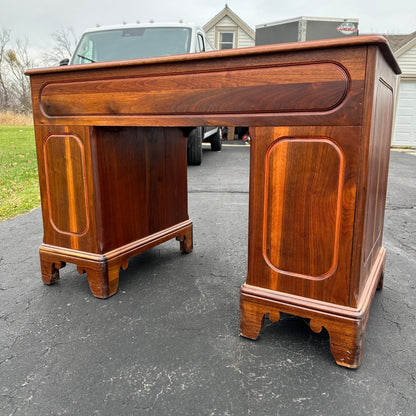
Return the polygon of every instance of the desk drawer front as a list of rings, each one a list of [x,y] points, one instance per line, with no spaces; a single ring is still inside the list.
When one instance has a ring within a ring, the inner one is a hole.
[[[274,66],[265,68],[239,69],[206,73],[191,73],[162,76],[137,77],[107,80],[49,83],[41,90],[40,105],[45,115],[49,117],[100,116],[144,116],[169,115],[236,114],[328,112],[340,105],[346,97],[349,86],[348,73],[341,67],[334,63],[320,63]]]

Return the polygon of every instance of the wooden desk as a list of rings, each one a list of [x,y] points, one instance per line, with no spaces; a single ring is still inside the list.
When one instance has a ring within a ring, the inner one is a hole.
[[[375,289],[381,287],[385,254],[382,244],[383,222],[396,76],[400,71],[384,39],[379,37],[357,37],[350,39],[278,45],[174,57],[30,70],[45,240],[39,249],[43,281],[49,285],[59,279],[59,269],[69,262],[76,264],[80,273],[86,272],[93,296],[108,297],[116,293],[120,267],[126,268],[131,256],[176,236],[184,253],[192,250],[192,225],[187,212],[186,135],[191,125],[250,126],[251,144],[248,276],[241,290],[241,335],[255,339],[260,334],[265,313],[274,321],[284,312],[308,318],[313,331],[328,330],[333,354],[338,364],[353,367],[360,364],[366,322]]]

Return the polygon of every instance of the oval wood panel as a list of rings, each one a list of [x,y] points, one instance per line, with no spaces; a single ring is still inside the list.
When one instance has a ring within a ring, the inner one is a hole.
[[[56,231],[62,234],[77,236],[83,235],[88,231],[89,225],[87,190],[85,172],[85,163],[84,146],[80,139],[73,135],[50,135],[45,140],[43,146],[46,180],[46,190],[48,203],[49,219],[51,224]]]
[[[348,75],[343,68],[334,63],[324,62],[308,64],[275,66],[265,68],[241,69],[203,73],[171,74],[167,76],[132,77],[120,79],[50,83],[43,87],[40,93],[40,106],[45,115],[51,117],[63,116],[136,115],[224,114],[312,112],[326,112],[338,106],[345,98],[349,85]]]
[[[345,159],[341,149],[332,141],[326,138],[282,138],[271,144],[266,155],[264,220],[263,237],[263,255],[269,266],[275,271],[297,277],[313,279],[324,279],[332,275],[337,269],[343,185],[344,181]]]

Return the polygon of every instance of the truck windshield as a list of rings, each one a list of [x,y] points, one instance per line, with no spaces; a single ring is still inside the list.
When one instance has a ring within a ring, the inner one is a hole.
[[[141,58],[189,53],[191,40],[191,28],[181,27],[151,27],[139,28],[130,28],[114,29],[91,32],[84,34],[73,56],[71,64],[77,64]]]

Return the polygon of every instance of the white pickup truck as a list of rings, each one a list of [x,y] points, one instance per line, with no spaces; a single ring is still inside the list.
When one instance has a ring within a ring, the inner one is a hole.
[[[164,24],[148,23],[146,24],[129,24],[113,26],[99,27],[86,30],[83,34],[70,61],[66,59],[61,61],[59,65],[68,65],[142,58],[209,51],[214,49],[207,39],[205,32],[200,27],[186,24]],[[221,127],[198,127],[190,131],[188,138],[188,165],[199,165],[202,160],[202,141],[210,142],[212,151],[221,151],[222,143]]]

